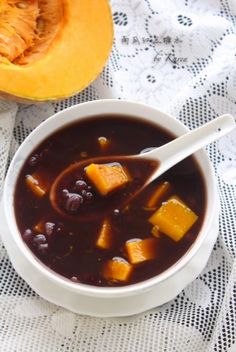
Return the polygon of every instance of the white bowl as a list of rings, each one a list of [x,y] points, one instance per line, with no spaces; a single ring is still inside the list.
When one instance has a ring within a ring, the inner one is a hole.
[[[189,131],[184,125],[172,117],[156,109],[143,104],[116,100],[101,100],[78,105],[57,113],[37,127],[26,139],[13,158],[6,177],[3,196],[3,211],[5,215],[0,227],[3,241],[15,269],[24,280],[41,296],[51,302],[78,313],[101,317],[118,316],[126,316],[136,314],[163,304],[172,299],[193,280],[197,277],[204,267],[208,259],[218,233],[218,206],[219,202],[213,170],[207,155],[204,150],[199,150],[195,155],[202,172],[206,186],[207,205],[203,225],[197,238],[192,246],[178,262],[162,273],[143,282],[122,287],[98,287],[71,282],[51,270],[38,260],[23,241],[16,224],[13,205],[15,184],[24,162],[39,143],[52,133],[64,126],[82,118],[90,118],[90,116],[105,114],[116,114],[138,118],[144,118],[168,130],[178,136]]]

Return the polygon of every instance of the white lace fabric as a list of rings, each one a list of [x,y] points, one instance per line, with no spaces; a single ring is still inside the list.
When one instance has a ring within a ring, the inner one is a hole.
[[[95,82],[78,95],[57,103],[45,103],[34,105],[18,105],[10,102],[0,101],[0,188],[2,189],[5,174],[8,164],[18,147],[29,133],[42,121],[57,111],[81,102],[103,98],[113,98],[134,100],[147,103],[175,116],[191,129],[196,127],[223,113],[231,113],[236,117],[236,0],[111,0],[115,30],[115,41],[110,59],[102,73]],[[14,271],[3,246],[0,241],[0,351],[7,352],[75,351],[84,352],[123,352],[169,352],[236,351],[236,164],[236,130],[226,137],[208,147],[207,151],[215,169],[221,202],[220,230],[217,242],[206,267],[199,277],[173,300],[161,307],[134,317],[118,319],[102,319],[77,315],[47,302],[36,295],[33,291]]]

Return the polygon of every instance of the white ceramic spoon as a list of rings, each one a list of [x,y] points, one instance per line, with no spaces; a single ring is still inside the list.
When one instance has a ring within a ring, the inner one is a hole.
[[[141,155],[141,156],[145,158],[159,161],[159,166],[145,183],[144,187],[145,187],[165,172],[178,163],[184,159],[208,144],[216,140],[230,132],[236,127],[236,123],[232,115],[229,114],[225,114],[205,124],[200,127],[189,132],[160,147],[156,148]],[[133,157],[141,157],[139,155]]]

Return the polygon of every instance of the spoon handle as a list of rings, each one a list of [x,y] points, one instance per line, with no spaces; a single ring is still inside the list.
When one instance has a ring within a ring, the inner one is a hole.
[[[179,162],[203,147],[208,144],[214,141],[228,133],[234,129],[236,125],[233,116],[229,114],[226,114],[219,117],[196,129],[191,131],[176,139],[168,143],[161,147],[155,149],[145,154],[145,157],[152,159],[156,159],[160,161],[160,165],[156,172],[154,173],[149,181],[150,182],[170,168]]]

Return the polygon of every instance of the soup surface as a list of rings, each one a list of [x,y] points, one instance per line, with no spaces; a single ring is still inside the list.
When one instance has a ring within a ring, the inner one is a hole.
[[[161,273],[181,258],[195,241],[203,221],[206,201],[203,179],[195,159],[189,157],[171,169],[137,195],[132,197],[158,165],[155,161],[144,159],[145,154],[139,159],[130,159],[125,156],[143,153],[150,148],[158,147],[174,138],[167,132],[144,120],[115,115],[110,115],[92,117],[67,126],[53,134],[37,147],[24,164],[17,182],[15,193],[15,210],[17,223],[23,239],[36,256],[49,268],[72,281],[99,286],[122,286],[142,281]],[[97,163],[95,157],[104,157]]]

